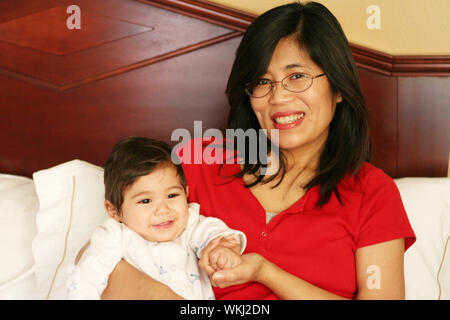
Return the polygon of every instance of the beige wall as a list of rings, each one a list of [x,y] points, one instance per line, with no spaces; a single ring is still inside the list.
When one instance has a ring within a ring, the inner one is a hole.
[[[450,0],[315,0],[326,6],[339,20],[350,42],[387,53],[393,55],[450,55]],[[292,2],[292,0],[209,0],[220,4],[255,14],[260,14],[273,7],[283,4]],[[370,15],[366,11],[370,5],[377,5],[381,11],[381,30],[369,30],[365,24]]]

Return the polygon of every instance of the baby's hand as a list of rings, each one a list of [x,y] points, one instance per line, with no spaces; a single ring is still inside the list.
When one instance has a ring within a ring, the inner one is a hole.
[[[228,269],[233,268],[241,264],[242,260],[240,253],[240,246],[236,245],[234,248],[230,248],[218,245],[218,246],[209,252],[209,265],[216,271],[223,269]]]

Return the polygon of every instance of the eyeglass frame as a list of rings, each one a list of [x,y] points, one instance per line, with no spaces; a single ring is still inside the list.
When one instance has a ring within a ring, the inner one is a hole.
[[[300,91],[296,91],[290,90],[284,85],[283,81],[284,81],[293,75],[299,73],[292,73],[281,80],[279,81],[274,81],[267,79],[267,80],[271,82],[270,85],[270,89],[265,95],[258,97],[254,96],[249,93],[248,86],[251,83],[247,83],[244,90],[250,97],[255,98],[261,98],[265,97],[273,91],[275,84],[280,83],[281,83],[283,88],[290,92],[298,93],[303,92],[309,89],[313,84],[313,80],[316,78],[326,75],[326,73],[323,73],[315,76],[311,76],[311,82],[309,86],[304,89]],[[309,76],[309,74],[307,73],[302,73],[305,74]]]

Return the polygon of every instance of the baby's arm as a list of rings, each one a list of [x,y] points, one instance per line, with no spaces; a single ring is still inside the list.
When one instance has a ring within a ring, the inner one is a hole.
[[[108,280],[110,274],[122,257],[122,233],[120,224],[113,219],[108,219],[106,222],[95,230],[90,241],[89,247],[86,249],[77,265],[72,268],[72,273],[68,281],[67,286],[68,290],[67,294],[67,298],[76,300],[81,299],[100,299],[101,295],[106,287]]]
[[[207,262],[209,265],[205,268],[219,270],[225,268],[231,268],[241,263],[241,256],[246,246],[246,237],[244,233],[240,231],[231,229],[221,220],[216,218],[203,216],[198,214],[198,204],[192,203],[190,209],[196,208],[196,210],[190,210],[190,215],[192,219],[196,215],[195,224],[188,227],[187,238],[190,245],[200,260],[203,254],[208,256]],[[210,242],[215,246],[208,246]],[[202,250],[207,246],[209,250]]]

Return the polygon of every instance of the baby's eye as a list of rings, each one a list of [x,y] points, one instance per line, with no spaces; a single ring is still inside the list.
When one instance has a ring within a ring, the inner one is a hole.
[[[180,194],[174,193],[173,194],[169,194],[168,197],[169,198],[174,198],[178,196]]]
[[[146,204],[150,203],[151,201],[151,199],[144,199],[140,201],[139,202],[139,203]]]

